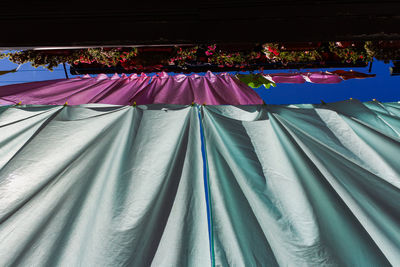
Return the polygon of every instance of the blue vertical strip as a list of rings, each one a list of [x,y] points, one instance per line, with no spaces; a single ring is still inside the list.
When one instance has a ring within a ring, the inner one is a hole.
[[[211,261],[213,267],[215,266],[214,247],[212,221],[211,197],[210,194],[209,181],[208,162],[207,157],[206,144],[204,134],[204,130],[202,120],[201,107],[198,105],[196,105],[198,110],[199,123],[200,127],[201,143],[201,148],[203,163],[203,170],[204,186],[206,203],[209,238],[210,251]]]

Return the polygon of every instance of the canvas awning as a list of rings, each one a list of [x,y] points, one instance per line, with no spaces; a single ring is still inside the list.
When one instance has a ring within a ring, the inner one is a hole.
[[[0,266],[45,266],[150,266],[289,266],[308,265],[388,266],[398,264],[400,257],[400,104],[350,100],[330,104],[275,106],[271,105],[225,106],[148,105],[128,106],[97,104],[73,106],[0,106]]]

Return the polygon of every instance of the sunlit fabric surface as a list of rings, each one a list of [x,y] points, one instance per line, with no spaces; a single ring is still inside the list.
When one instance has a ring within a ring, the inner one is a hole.
[[[92,105],[85,106],[0,108],[0,266],[210,266],[210,254],[203,177],[200,132],[196,109],[185,107],[169,107],[174,110],[165,111],[157,106],[135,108],[127,106]]]
[[[188,76],[182,74],[173,76],[163,73],[150,77],[145,74],[138,75],[133,74],[128,77],[124,73],[121,77],[117,74],[112,77],[102,74],[95,77],[86,76],[68,79],[52,80],[0,86],[0,105],[20,104],[49,105],[62,105],[66,102],[71,105],[77,105],[91,103],[97,103],[121,105],[140,104],[175,104],[188,105],[193,102],[201,104],[216,105],[230,104],[235,105],[243,105],[262,104],[263,102],[256,92],[233,76],[226,74],[215,74],[208,72],[203,77],[195,74]]]
[[[322,105],[189,106],[155,105],[128,107],[95,104],[79,106],[16,106],[0,107],[0,266],[18,265],[25,266],[249,266],[398,266],[400,258],[400,103],[361,102],[353,100]],[[204,183],[203,162],[207,175]],[[206,153],[202,158],[202,145]]]
[[[204,108],[204,124],[209,170],[213,236],[216,266],[382,266],[399,265],[400,258],[400,105],[396,103],[383,104],[376,102],[362,104],[356,100],[316,106],[309,105],[286,107],[281,106],[211,107]]]

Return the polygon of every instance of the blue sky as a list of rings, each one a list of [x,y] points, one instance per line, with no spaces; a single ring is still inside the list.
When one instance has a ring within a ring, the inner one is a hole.
[[[389,102],[400,101],[400,76],[390,76],[389,68],[391,64],[386,64],[380,61],[374,61],[371,73],[376,74],[376,77],[364,79],[353,79],[342,82],[338,84],[314,84],[310,83],[298,84],[278,84],[275,88],[271,88],[267,90],[263,88],[255,89],[264,98],[266,103],[273,104],[310,103],[318,103],[322,100],[325,102],[334,102],[344,100],[351,98],[363,101],[369,101],[373,99],[383,102]],[[368,67],[362,68],[352,68],[352,70],[368,73]],[[334,69],[320,69],[323,70],[336,70]],[[345,70],[350,70],[350,68],[342,68]]]
[[[310,83],[298,84],[277,84],[277,86],[266,89],[262,87],[255,89],[267,104],[286,104],[309,103],[318,103],[322,100],[325,102],[334,102],[352,98],[362,101],[369,101],[375,98],[379,101],[386,102],[400,101],[400,76],[390,76],[389,68],[392,63],[386,64],[379,61],[373,61],[372,73],[376,74],[376,78],[359,79],[355,79],[344,81],[338,84],[314,84]],[[64,70],[61,64],[51,72],[43,68],[34,68],[28,63],[21,66],[17,73],[12,73],[0,76],[0,86],[3,85],[53,79],[64,79],[65,75]],[[9,70],[14,68],[18,65],[11,62],[7,59],[2,59],[0,62],[0,70]],[[368,73],[368,67],[362,68],[352,68],[353,70]],[[265,71],[265,73],[296,71],[298,70],[276,70],[274,71]],[[66,67],[70,78],[75,76],[69,74],[69,66]],[[322,70],[336,70],[334,69],[319,69]],[[313,69],[309,71],[317,71],[319,70]]]

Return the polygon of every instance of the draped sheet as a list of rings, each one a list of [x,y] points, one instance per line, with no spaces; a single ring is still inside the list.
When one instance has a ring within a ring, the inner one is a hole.
[[[375,74],[367,74],[359,72],[353,71],[336,70],[331,72],[320,72],[288,73],[279,73],[265,74],[264,77],[270,81],[276,83],[303,83],[307,82],[321,84],[334,84],[342,82],[343,80],[354,79],[362,79],[375,77]]]
[[[164,111],[156,106],[139,108],[101,105],[88,106],[0,108],[0,266],[150,266],[210,266],[210,255],[203,177],[200,132],[196,109],[185,107],[171,107],[174,111]]]
[[[18,106],[0,107],[0,265],[45,266],[315,266],[396,266],[400,260],[400,103],[361,102],[352,100],[322,105],[188,106],[160,105],[145,105],[133,107],[94,104],[78,106]]]
[[[280,106],[210,107],[204,109],[204,124],[209,172],[213,236],[216,266],[391,266],[400,263],[400,123],[399,117],[400,107],[399,103],[385,104],[374,102],[363,105],[355,100],[321,106],[285,107]]]
[[[319,72],[309,72],[307,73],[280,73],[268,74],[264,76],[264,77],[273,82],[278,83],[305,83],[306,81],[311,83],[326,84],[334,84],[339,83],[343,81],[341,77],[335,74]]]
[[[140,104],[155,104],[159,103],[188,105],[193,102],[201,104],[216,105],[222,105],[226,104],[241,105],[262,104],[263,102],[256,92],[233,76],[226,74],[215,75],[208,71],[204,77],[194,74],[190,76],[182,75],[169,76],[166,72],[150,77],[143,74],[139,76],[135,74],[128,77],[123,74],[120,78],[117,74],[110,78],[106,74],[101,74],[96,77],[85,76],[76,78],[44,81],[0,86],[0,105],[7,105],[20,103],[24,104],[45,105],[62,105],[66,102],[72,105],[77,105],[91,103],[97,103],[121,105]]]

